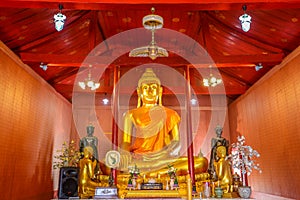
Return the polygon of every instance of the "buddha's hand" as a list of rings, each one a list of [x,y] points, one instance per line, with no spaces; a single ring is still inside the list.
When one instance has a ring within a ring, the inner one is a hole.
[[[175,157],[179,155],[180,149],[180,145],[179,141],[172,141],[167,147],[167,151],[170,156]]]

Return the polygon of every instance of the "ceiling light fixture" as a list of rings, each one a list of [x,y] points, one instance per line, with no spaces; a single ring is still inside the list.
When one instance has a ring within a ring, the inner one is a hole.
[[[157,46],[155,41],[154,36],[155,30],[160,29],[163,27],[163,19],[161,16],[157,15],[154,14],[155,9],[153,7],[151,10],[152,12],[153,13],[144,17],[143,18],[143,24],[144,28],[151,31],[152,35],[152,39],[150,43],[150,45],[133,49],[129,54],[130,57],[149,57],[153,60],[154,60],[158,57],[168,57],[168,53],[167,50],[161,47]]]
[[[222,79],[220,78],[213,77],[215,76],[212,74],[212,67],[211,65],[209,66],[210,70],[210,74],[209,78],[204,78],[203,81],[203,85],[207,87],[214,87],[221,83],[222,83]]]
[[[103,104],[106,105],[109,103],[109,99],[107,97],[107,93],[105,93],[105,96],[102,100]]]
[[[193,98],[190,100],[192,105],[196,105],[197,103],[197,99]]]
[[[251,16],[247,14],[246,13],[247,7],[246,5],[242,5],[244,6],[242,7],[244,12],[244,14],[239,17],[239,18],[241,25],[242,29],[244,32],[248,32],[250,30],[251,20]]]
[[[258,71],[263,68],[262,63],[260,63],[255,66],[255,70]]]
[[[109,102],[110,101],[106,98],[105,97],[102,101],[104,105],[107,105]]]
[[[81,89],[85,90],[87,87],[91,89],[89,90],[95,90],[99,88],[100,87],[100,83],[94,81],[91,77],[91,64],[89,67],[88,78],[84,81],[82,81],[78,82],[78,86],[79,85]]]
[[[46,71],[48,66],[46,65],[48,64],[44,64],[42,61],[40,64],[40,68],[41,68],[45,71]]]
[[[63,30],[65,21],[66,20],[66,16],[61,12],[63,8],[63,5],[61,4],[59,4],[59,11],[58,13],[54,15],[54,20],[55,28],[58,32],[59,31]]]

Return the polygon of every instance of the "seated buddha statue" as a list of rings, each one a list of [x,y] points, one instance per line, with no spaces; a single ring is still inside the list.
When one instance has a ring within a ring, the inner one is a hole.
[[[217,155],[219,159],[217,160],[219,161],[214,161],[214,166],[217,178],[217,180],[214,184],[222,188],[223,188],[224,193],[232,192],[229,190],[231,189],[232,181],[232,175],[231,168],[230,164],[228,160],[226,160],[227,150],[225,146],[218,146],[216,150]]]
[[[219,159],[217,155],[217,147],[220,146],[224,146],[226,149],[226,156],[228,156],[229,141],[223,137],[222,136],[223,129],[222,127],[218,125],[215,129],[216,135],[216,137],[212,138],[211,141],[211,149],[210,160],[208,170],[208,172],[213,181],[214,180],[216,179],[216,172],[214,166],[214,162],[219,160],[217,159]]]
[[[80,152],[83,152],[83,149],[88,146],[92,147],[93,149],[93,155],[96,160],[99,160],[98,155],[98,148],[97,150],[98,142],[98,138],[92,134],[94,134],[94,129],[95,127],[91,124],[86,127],[87,134],[88,135],[80,139]]]
[[[127,111],[124,115],[124,129],[122,145],[121,146],[124,151],[121,155],[120,169],[126,171],[130,165],[135,165],[142,171],[147,172],[163,170],[168,164],[172,164],[175,168],[181,168],[187,171],[187,157],[179,157],[180,145],[179,125],[180,121],[180,117],[177,112],[162,105],[162,87],[159,79],[153,71],[153,70],[148,67],[138,82],[137,92],[138,96],[138,103],[137,108]],[[207,161],[206,164],[197,165],[203,169],[199,170],[204,172],[207,168]]]
[[[97,164],[97,160],[93,158],[93,148],[89,146],[88,146],[83,149],[83,158],[80,159],[79,164],[79,175],[78,179],[79,179],[78,189],[79,197],[82,198],[89,198],[94,196],[96,187],[100,187],[102,186],[101,182],[96,181],[96,179],[95,168]]]
[[[87,134],[88,135],[80,139],[79,148],[80,152],[83,153],[84,148],[88,146],[90,146],[93,150],[93,159],[96,159],[97,163],[95,170],[95,173],[99,174],[101,172],[98,155],[98,139],[97,137],[93,135],[95,127],[91,124],[89,124],[86,128]]]

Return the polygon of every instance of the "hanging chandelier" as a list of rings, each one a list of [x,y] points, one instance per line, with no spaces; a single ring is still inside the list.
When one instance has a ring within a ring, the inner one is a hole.
[[[251,16],[246,13],[247,7],[246,5],[242,5],[244,6],[242,7],[244,12],[244,14],[239,17],[239,18],[241,25],[242,29],[244,32],[248,32],[250,30],[251,22]]]
[[[84,89],[89,88],[91,90],[95,90],[99,88],[100,87],[100,83],[94,81],[91,76],[91,64],[89,67],[88,78],[84,80],[86,81],[79,81],[78,84],[79,85],[81,89],[86,90]]]
[[[59,31],[63,30],[66,18],[66,17],[63,13],[62,15],[62,11],[63,7],[62,4],[59,4],[59,11],[58,13],[54,15],[54,22],[55,28],[58,32]]]
[[[222,79],[220,78],[216,78],[212,73],[212,69],[211,71],[212,66],[211,65],[209,66],[210,70],[210,76],[208,78],[204,78],[203,81],[203,85],[207,87],[214,87],[222,83]]]
[[[153,13],[144,17],[143,18],[143,25],[145,29],[150,30],[152,35],[152,39],[149,45],[147,46],[136,48],[131,51],[130,50],[129,56],[132,57],[149,57],[153,60],[154,60],[158,57],[168,57],[168,53],[166,49],[163,48],[156,45],[155,38],[154,36],[155,30],[160,29],[163,27],[163,19],[161,16],[157,15],[154,14],[155,9],[153,7],[151,10],[152,12]]]

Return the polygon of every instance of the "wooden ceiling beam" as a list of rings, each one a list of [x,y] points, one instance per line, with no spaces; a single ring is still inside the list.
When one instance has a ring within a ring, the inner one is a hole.
[[[284,56],[283,52],[278,54],[266,54],[244,55],[224,56],[220,56],[214,60],[214,63],[204,61],[200,63],[200,58],[198,63],[190,63],[183,59],[177,56],[171,58],[158,58],[153,61],[149,58],[132,58],[128,59],[128,57],[120,58],[112,63],[110,62],[112,57],[108,56],[91,56],[87,59],[96,67],[107,67],[107,64],[111,65],[130,66],[134,66],[149,63],[159,63],[164,64],[170,66],[182,66],[189,65],[196,68],[207,68],[209,64],[214,64],[218,67],[254,67],[257,63],[267,64],[277,64],[281,62]],[[88,66],[90,63],[83,63],[86,58],[84,55],[75,55],[77,56],[50,54],[21,53],[20,54],[20,58],[25,62],[42,62],[48,65],[48,67],[54,66],[71,67],[75,67]],[[55,63],[52,62],[55,60]],[[101,63],[98,62],[101,61]]]
[[[245,93],[248,88],[249,87],[243,86],[233,86],[229,88],[231,89],[226,89],[226,94],[224,94],[225,90],[218,86],[210,89],[209,91],[207,87],[201,86],[199,87],[193,87],[193,90],[196,95],[204,95],[215,94],[234,95],[239,95]],[[69,93],[73,91],[73,93],[80,94],[97,92],[95,93],[104,93],[111,94],[113,91],[113,86],[100,86],[96,91],[84,90],[83,90],[76,85],[74,88],[72,84],[65,85],[67,84],[55,84],[54,88],[62,93]],[[172,95],[176,94],[177,95],[181,95],[185,94],[185,88],[183,87],[172,88],[172,90],[168,89],[169,88],[164,87],[163,92],[164,95]],[[127,88],[123,88],[120,90],[120,94],[132,94],[133,92],[131,89]]]

